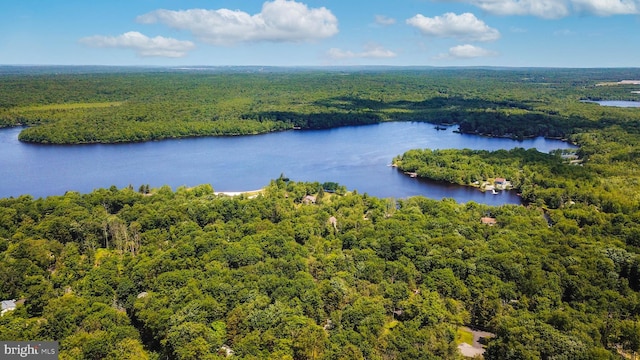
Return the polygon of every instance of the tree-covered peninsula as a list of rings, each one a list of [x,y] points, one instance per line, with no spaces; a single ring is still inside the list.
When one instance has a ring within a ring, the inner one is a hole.
[[[533,149],[526,150],[521,148],[495,151],[456,149],[435,150],[427,149],[414,149],[396,157],[392,162],[399,170],[424,178],[466,186],[481,187],[486,184],[492,189],[496,186],[496,179],[507,182],[510,188],[520,193],[525,203],[545,208],[556,208],[585,205],[593,207],[594,212],[616,213],[621,212],[630,214],[640,209],[640,181],[639,183],[640,166],[637,155],[640,148],[640,139],[636,133],[624,131],[617,126],[605,129],[577,134],[571,137],[582,146],[574,151],[555,151],[550,154],[541,153]]]

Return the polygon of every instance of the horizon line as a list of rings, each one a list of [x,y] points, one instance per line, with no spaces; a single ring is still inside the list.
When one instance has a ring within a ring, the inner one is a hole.
[[[445,69],[479,69],[486,68],[509,69],[640,69],[640,66],[541,66],[518,66],[496,65],[395,65],[385,65],[381,64],[375,65],[357,65],[353,64],[337,65],[230,65],[164,65],[142,64],[115,65],[97,64],[0,64],[0,67],[100,67],[113,68],[117,67],[140,68],[152,68],[183,69],[195,69],[202,68],[206,69],[213,68],[422,68]]]

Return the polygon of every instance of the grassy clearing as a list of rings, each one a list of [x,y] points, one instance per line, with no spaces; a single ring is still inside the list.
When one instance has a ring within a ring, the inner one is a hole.
[[[18,111],[40,111],[63,110],[90,109],[95,108],[104,108],[117,106],[121,106],[124,102],[120,101],[121,102],[102,102],[80,103],[49,104],[43,105],[37,105],[16,107],[11,110]]]
[[[467,330],[467,329],[461,327],[457,329],[456,334],[456,344],[466,343],[470,345],[473,345],[473,336],[472,332]]]

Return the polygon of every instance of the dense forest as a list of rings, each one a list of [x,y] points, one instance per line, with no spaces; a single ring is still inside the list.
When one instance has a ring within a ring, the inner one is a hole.
[[[59,144],[127,142],[191,136],[236,135],[256,134],[295,128],[312,129],[378,123],[384,121],[424,121],[440,124],[458,124],[461,132],[518,138],[541,136],[564,138],[577,130],[600,129],[603,115],[612,123],[618,123],[625,110],[602,110],[598,105],[580,103],[580,99],[633,99],[639,96],[630,92],[635,85],[596,86],[602,82],[638,77],[634,69],[588,70],[556,69],[396,69],[392,70],[358,69],[271,69],[267,71],[252,68],[169,71],[160,69],[135,72],[115,68],[110,72],[77,73],[63,68],[54,73],[0,71],[0,126],[28,125],[19,136],[22,141]],[[630,126],[627,121],[619,126]]]
[[[249,134],[293,128],[317,128],[396,120],[429,121],[438,124],[458,124],[462,132],[509,137],[550,136],[564,138],[580,146],[574,151],[543,154],[533,150],[487,151],[414,149],[393,159],[399,170],[464,186],[505,177],[522,196],[524,205],[489,206],[423,198],[379,199],[333,183],[300,183],[282,177],[274,180],[261,192],[231,197],[215,193],[210,184],[189,188],[113,188],[34,199],[28,195],[0,200],[0,300],[15,299],[18,307],[0,316],[0,340],[58,340],[62,359],[462,359],[458,346],[467,338],[465,326],[495,333],[486,343],[485,359],[628,359],[640,351],[640,109],[607,108],[579,101],[590,99],[633,100],[638,86],[614,84],[620,80],[640,78],[638,70],[560,69],[449,69],[252,71],[237,69],[230,71],[184,72],[168,71],[0,74],[0,119],[4,126],[28,125],[20,139],[48,143],[120,142],[182,136]]]
[[[110,188],[83,195],[74,192],[38,200],[27,196],[0,200],[1,297],[23,299],[25,304],[0,318],[0,339],[59,339],[62,359],[134,359],[155,358],[194,359],[223,358],[228,350],[240,358],[317,359],[458,359],[457,330],[464,325],[495,331],[497,337],[488,343],[486,359],[592,359],[615,358],[617,345],[626,351],[639,351],[640,259],[636,249],[639,231],[637,213],[628,215],[593,212],[587,205],[549,211],[554,224],[550,225],[540,208],[511,205],[496,208],[472,203],[466,205],[417,197],[403,200],[380,199],[353,192],[342,195],[327,192],[317,183],[297,183],[278,179],[255,198],[216,195],[208,184],[193,188],[140,190]],[[497,220],[495,225],[482,224],[481,218],[489,216]]]

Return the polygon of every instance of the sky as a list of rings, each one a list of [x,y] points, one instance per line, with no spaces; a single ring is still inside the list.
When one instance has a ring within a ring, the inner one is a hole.
[[[0,65],[100,65],[171,66],[341,66],[364,65],[415,66],[594,67],[640,67],[640,0],[323,0],[0,0]]]

